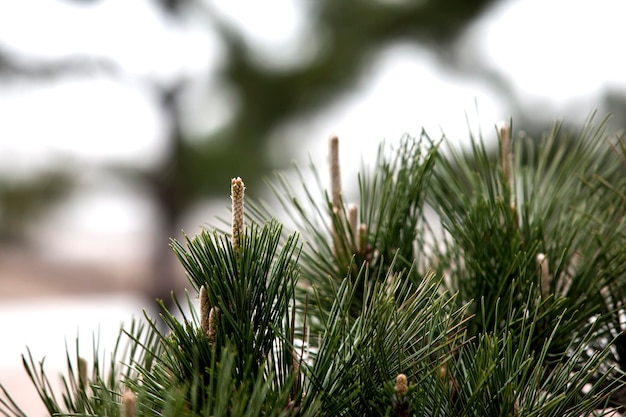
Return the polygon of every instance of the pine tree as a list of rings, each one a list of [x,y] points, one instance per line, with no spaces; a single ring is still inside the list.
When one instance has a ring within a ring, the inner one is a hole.
[[[159,301],[167,331],[162,331],[148,315],[121,331],[109,364],[102,364],[96,348],[90,371],[80,354],[69,355],[63,393],[53,393],[42,361],[37,363],[29,352],[24,358],[25,367],[50,415],[127,416],[561,416],[599,415],[625,406],[626,339],[623,328],[626,276],[626,142],[621,138],[607,142],[605,124],[594,126],[592,118],[578,134],[562,131],[558,124],[539,140],[513,134],[509,124],[498,124],[499,156],[492,159],[482,137],[471,137],[471,149],[460,152],[444,139],[435,141],[424,132],[417,138],[406,136],[395,149],[382,144],[374,167],[364,166],[355,183],[359,189],[359,203],[343,201],[338,137],[329,138],[330,184],[326,189],[314,164],[318,191],[302,180],[300,191],[279,175],[272,188],[298,230],[289,233],[273,215],[274,210],[259,202],[243,204],[245,187],[240,177],[231,180],[232,218],[229,230],[204,230],[182,242],[172,241],[172,247],[185,269],[194,293],[182,304],[173,296],[176,311],[170,311]],[[0,415],[26,416],[1,386]]]

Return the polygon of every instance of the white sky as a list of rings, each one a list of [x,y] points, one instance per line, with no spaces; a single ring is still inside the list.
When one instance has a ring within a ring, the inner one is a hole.
[[[112,0],[89,2],[82,5],[78,2],[51,0],[22,0],[18,2],[2,0],[0,4],[0,41],[18,49],[40,57],[55,58],[61,56],[79,54],[109,57],[123,64],[125,71],[135,75],[166,75],[182,69],[193,70],[203,69],[222,54],[218,40],[208,31],[199,31],[192,27],[176,27],[160,16],[147,0]]]
[[[487,16],[488,23],[478,29],[479,38],[488,59],[513,80],[519,92],[559,104],[572,100],[588,99],[597,95],[599,89],[609,87],[626,88],[626,57],[623,53],[623,26],[626,13],[626,2],[619,0],[598,0],[593,2],[584,0],[517,0],[503,4]]]
[[[161,128],[158,114],[148,97],[136,88],[106,78],[92,79],[85,78],[14,88],[3,88],[0,97],[0,153],[0,159],[10,158],[11,165],[20,164],[19,169],[30,169],[39,163],[44,164],[54,155],[58,157],[69,155],[81,161],[92,162],[145,162],[144,158],[137,160],[138,155],[151,155],[154,159],[155,143]],[[15,156],[26,157],[21,162]]]

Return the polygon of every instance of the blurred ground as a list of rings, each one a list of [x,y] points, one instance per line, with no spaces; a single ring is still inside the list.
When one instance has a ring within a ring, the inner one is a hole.
[[[54,375],[66,372],[65,345],[69,346],[71,352],[75,351],[76,339],[80,334],[79,347],[81,354],[91,364],[94,336],[99,337],[102,356],[107,360],[122,325],[128,325],[133,318],[141,317],[148,300],[143,294],[148,282],[148,268],[128,261],[110,262],[98,264],[62,261],[35,256],[26,249],[14,248],[3,248],[0,252],[0,384],[4,385],[24,412],[30,416],[42,416],[47,414],[23,367],[21,355],[27,354],[29,348],[36,363],[45,358],[45,368],[53,385],[57,387],[60,380]]]
[[[110,262],[106,264],[98,265],[92,262],[66,261],[62,262],[35,256],[27,250],[16,248],[3,248],[0,252],[0,302],[6,299],[14,300],[31,297],[78,296],[84,294],[93,294],[140,293],[146,286],[148,281],[147,268],[128,262]]]

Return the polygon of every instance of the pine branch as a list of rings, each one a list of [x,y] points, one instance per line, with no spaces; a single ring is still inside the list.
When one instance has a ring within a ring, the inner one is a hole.
[[[182,304],[173,296],[174,312],[159,301],[165,332],[148,316],[121,332],[109,361],[101,359],[99,343],[94,338],[92,370],[78,352],[67,354],[68,369],[61,392],[53,392],[42,362],[36,363],[29,351],[23,358],[25,368],[50,415],[95,416],[333,416],[337,415],[442,416],[576,416],[602,412],[610,405],[624,408],[622,394],[626,389],[626,330],[622,326],[626,289],[626,244],[624,199],[626,147],[622,138],[611,147],[604,142],[604,126],[587,125],[577,136],[560,130],[558,125],[538,142],[513,134],[508,124],[499,124],[500,154],[495,160],[481,138],[471,138],[471,149],[465,154],[430,140],[424,133],[418,138],[404,137],[397,149],[381,147],[374,168],[358,174],[359,204],[343,200],[338,138],[330,139],[329,192],[312,164],[317,186],[303,185],[298,193],[283,176],[273,187],[300,233],[288,233],[263,204],[247,204],[251,214],[244,215],[243,180],[232,179],[233,218],[226,232],[204,230],[171,245],[195,290]],[[0,416],[26,416],[4,387],[0,387]],[[424,215],[427,202],[440,219],[444,231],[440,234]]]

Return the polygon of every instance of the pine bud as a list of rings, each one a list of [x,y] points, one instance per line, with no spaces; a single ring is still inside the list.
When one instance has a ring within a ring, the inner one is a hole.
[[[541,294],[544,298],[548,296],[550,292],[550,279],[551,281],[549,270],[549,265],[548,260],[545,254],[539,253],[536,257],[536,261],[541,270]]]
[[[79,384],[82,389],[85,389],[87,385],[87,362],[85,358],[79,357],[78,360],[78,372]]]
[[[400,374],[396,377],[395,390],[396,394],[398,398],[399,399],[400,399],[406,394],[407,390],[407,378],[405,374]]]
[[[448,364],[444,363],[439,367],[438,374],[438,376],[440,380],[445,381],[448,377],[447,365]]]
[[[208,323],[207,336],[209,342],[214,343],[216,339],[216,333],[220,312],[218,306],[211,308],[209,315]]]
[[[136,395],[130,389],[126,389],[122,396],[123,416],[126,417],[134,417],[136,413]]]
[[[332,135],[329,139],[330,178],[331,182],[331,200],[333,208],[339,211],[342,205],[341,200],[341,177],[339,157],[339,140],[336,135]]]
[[[357,234],[357,249],[358,253],[362,255],[366,253],[367,249],[367,228],[366,224],[361,223],[358,227]]]
[[[200,311],[200,320],[201,328],[206,336],[208,337],[210,328],[209,323],[209,317],[211,309],[210,302],[207,294],[204,285],[200,289],[199,295]]]
[[[231,189],[232,211],[232,244],[235,251],[237,254],[239,252],[240,236],[243,231],[244,223],[244,195],[245,187],[241,177],[231,179]]]
[[[511,186],[512,184],[510,161],[511,146],[510,143],[510,127],[506,122],[502,121],[497,124],[497,129],[499,138],[501,155],[501,166],[504,178],[508,185]]]
[[[393,409],[392,415],[400,417],[409,417],[411,414],[411,404],[405,396],[407,392],[407,378],[405,374],[399,374],[396,378],[395,390],[396,394],[391,397],[391,402]]]

